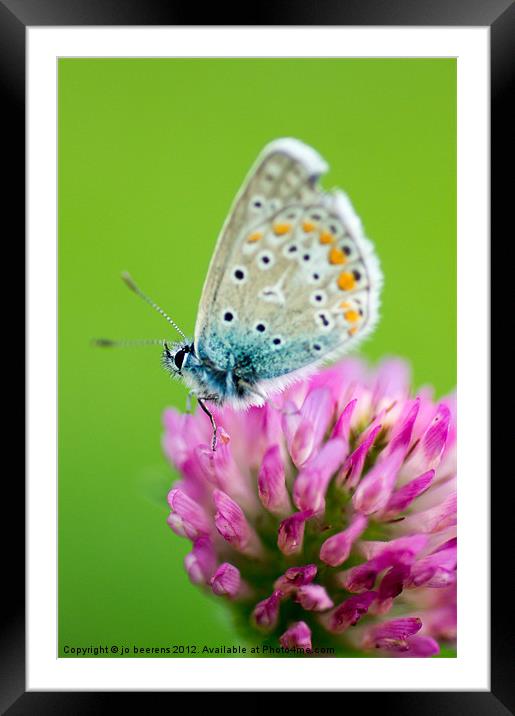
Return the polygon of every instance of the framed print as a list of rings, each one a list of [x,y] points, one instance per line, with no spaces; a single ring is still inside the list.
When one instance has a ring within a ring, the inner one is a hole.
[[[25,99],[27,174],[18,154],[12,161],[11,204],[27,217],[27,343],[26,628],[17,576],[5,649],[17,658],[5,661],[6,712],[102,711],[116,695],[86,692],[345,691],[382,699],[401,711],[504,713],[511,705],[503,621],[495,610],[496,581],[490,598],[489,291],[489,98],[493,103],[492,127],[502,136],[511,8],[471,12],[452,3],[424,18],[400,4],[388,19],[371,5],[360,20],[355,12],[285,17],[279,4],[267,23],[187,25],[158,3],[126,7],[2,2],[2,64],[13,146],[24,146],[22,111]],[[14,539],[14,575],[24,561]],[[496,518],[494,540],[506,529]],[[504,154],[492,144],[498,168]]]

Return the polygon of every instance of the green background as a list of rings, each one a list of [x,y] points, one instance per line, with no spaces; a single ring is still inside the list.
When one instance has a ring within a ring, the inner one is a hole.
[[[238,644],[221,602],[206,595],[189,583],[181,563],[190,543],[174,535],[166,524],[166,491],[175,476],[161,454],[161,414],[167,405],[184,408],[186,391],[161,370],[159,347],[103,351],[90,346],[91,337],[171,337],[166,323],[122,285],[119,272],[128,269],[144,289],[191,335],[198,301],[214,243],[236,191],[262,147],[275,137],[295,136],[314,146],[332,165],[324,186],[340,186],[349,194],[380,257],[385,275],[381,323],[360,352],[372,360],[394,353],[411,361],[416,385],[433,384],[439,396],[454,388],[456,361],[456,63],[450,59],[61,59],[58,66],[59,290],[59,654],[68,646],[109,645]]]

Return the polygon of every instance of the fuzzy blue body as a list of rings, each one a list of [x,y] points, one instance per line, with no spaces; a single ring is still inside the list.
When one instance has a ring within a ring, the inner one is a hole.
[[[270,381],[286,376],[313,363],[312,339],[308,336],[295,338],[276,348],[253,331],[239,329],[211,331],[207,334],[202,334],[196,344],[189,344],[189,351],[180,369],[180,373],[191,390],[200,397],[205,397],[220,403],[236,401],[252,403],[260,392],[259,387],[263,382]],[[331,335],[321,338],[324,352],[331,348]],[[165,352],[164,362],[172,368],[173,357],[167,357]]]

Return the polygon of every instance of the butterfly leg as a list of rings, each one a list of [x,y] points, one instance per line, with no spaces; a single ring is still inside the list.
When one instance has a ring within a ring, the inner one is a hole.
[[[199,405],[209,418],[212,426],[213,431],[212,444],[212,448],[213,452],[216,451],[217,435],[217,426],[214,417],[207,407],[203,401],[210,398],[209,396],[201,397],[203,398],[197,396],[197,400]]]

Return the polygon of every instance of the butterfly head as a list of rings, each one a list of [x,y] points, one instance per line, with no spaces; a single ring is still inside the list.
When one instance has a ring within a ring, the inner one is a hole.
[[[194,344],[189,338],[176,343],[163,342],[162,364],[172,377],[182,380],[191,393],[200,398],[208,398],[215,402],[222,402],[227,380],[225,373],[214,370],[211,364],[196,353]]]
[[[189,341],[181,341],[183,342],[171,343],[165,342],[162,358],[163,365],[172,375],[183,376],[182,372],[188,361],[194,354],[194,345]]]

